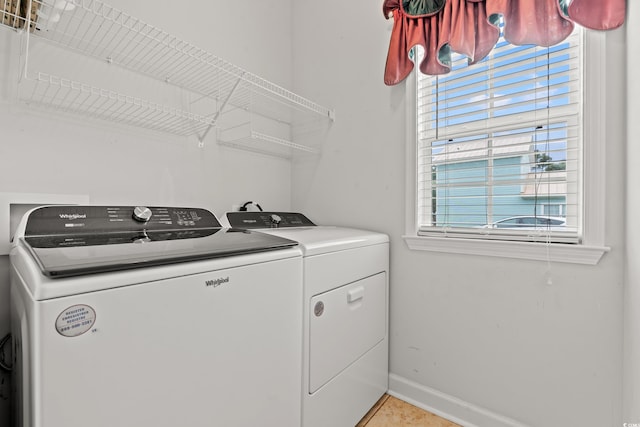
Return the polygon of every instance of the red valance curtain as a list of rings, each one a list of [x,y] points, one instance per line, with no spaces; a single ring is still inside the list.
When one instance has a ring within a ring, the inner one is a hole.
[[[422,73],[432,75],[447,74],[450,70],[449,58],[452,51],[468,56],[470,65],[480,61],[492,50],[500,36],[499,21],[503,18],[503,36],[510,44],[549,46],[555,45],[570,35],[576,24],[592,29],[605,30],[617,28],[625,22],[626,0],[384,0],[383,11],[385,17],[394,19],[384,78],[385,85],[396,85],[408,76],[414,66],[409,56],[410,50],[416,45],[421,45],[425,51],[424,60],[418,65]]]

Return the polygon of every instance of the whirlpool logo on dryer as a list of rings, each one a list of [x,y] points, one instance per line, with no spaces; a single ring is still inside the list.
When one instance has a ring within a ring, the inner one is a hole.
[[[228,275],[227,277],[223,277],[215,279],[205,281],[205,286],[208,287],[213,287],[215,288],[225,283],[229,283],[230,279]]]

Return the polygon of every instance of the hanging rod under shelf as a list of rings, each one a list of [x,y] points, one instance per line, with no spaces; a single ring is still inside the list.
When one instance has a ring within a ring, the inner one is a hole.
[[[224,132],[220,132],[217,144],[230,147],[283,158],[291,158],[294,151],[299,151],[309,153],[316,154],[320,151],[311,147],[295,143],[291,141],[256,131],[250,130],[247,134],[227,139],[223,136]],[[273,147],[279,147],[284,149],[278,150]]]
[[[143,99],[96,87],[83,83],[39,72],[22,79],[21,86],[26,86],[20,89],[21,97],[28,103],[35,103],[56,111],[71,112],[89,117],[118,122],[183,136],[196,135],[203,132],[210,124],[211,119],[206,117]]]

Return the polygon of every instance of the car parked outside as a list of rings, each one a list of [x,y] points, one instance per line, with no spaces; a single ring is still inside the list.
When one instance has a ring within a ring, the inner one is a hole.
[[[561,217],[537,216],[516,216],[502,219],[486,225],[483,228],[514,229],[543,229],[564,228],[566,225],[566,219]]]

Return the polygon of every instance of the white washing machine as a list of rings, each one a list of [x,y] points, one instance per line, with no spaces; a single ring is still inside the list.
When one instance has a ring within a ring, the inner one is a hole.
[[[388,389],[388,281],[389,247],[388,238],[385,234],[343,227],[317,226],[302,214],[275,212],[228,212],[225,217],[232,227],[260,230],[268,234],[298,241],[303,252],[304,288],[303,308],[304,334],[302,394],[303,427],[353,427]]]
[[[163,207],[87,206],[55,206],[39,208],[26,215],[17,232],[11,254],[11,285],[16,427],[165,427],[258,426],[299,427],[301,423],[300,391],[302,346],[301,301],[302,257],[294,241],[263,233],[222,228],[216,218],[207,210]]]

